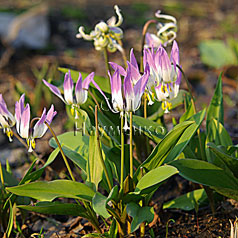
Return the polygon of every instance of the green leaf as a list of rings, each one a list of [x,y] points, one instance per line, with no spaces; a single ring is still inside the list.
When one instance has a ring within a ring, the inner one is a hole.
[[[208,186],[221,188],[237,190],[238,186],[238,180],[233,176],[229,173],[228,174],[225,170],[205,161],[190,159],[179,159],[181,160],[176,160],[171,162],[170,165],[174,166],[175,167],[179,170],[179,174],[186,179],[196,183],[202,184]]]
[[[200,43],[199,46],[202,61],[209,66],[217,68],[224,67],[222,66],[233,64],[237,64],[237,60],[235,54],[230,47],[226,45],[223,41],[219,40],[207,40]]]
[[[129,203],[126,208],[128,215],[132,217],[133,219],[131,225],[131,232],[133,232],[137,230],[142,222],[146,222],[150,223],[153,221],[154,217],[154,211],[153,207],[143,206],[145,207],[141,207],[137,204],[135,203]]]
[[[92,201],[93,208],[96,213],[104,217],[104,218],[108,218],[110,215],[107,211],[106,207],[108,202],[112,200],[117,201],[118,199],[118,187],[117,185],[113,187],[108,196],[108,197],[103,196],[101,193],[97,192],[95,194]]]
[[[178,171],[175,167],[169,165],[165,165],[157,168],[153,169],[144,175],[139,181],[135,189],[135,192],[140,192],[145,189],[149,188],[165,180],[175,174],[179,172]]]
[[[227,147],[231,145],[232,145],[232,141],[228,133],[222,124],[215,119],[212,119],[209,124],[205,145],[206,145],[206,153],[208,162],[215,163],[216,157],[211,152],[208,148],[208,144],[210,143],[214,143],[216,145],[221,145]]]
[[[79,199],[79,198],[87,201],[91,201],[93,196],[94,196],[95,192],[85,184],[68,180],[53,180],[55,181],[47,182],[43,181],[30,183],[13,187],[10,187],[6,188],[8,191],[17,195],[31,197],[41,201],[51,201],[59,197],[72,198]]]
[[[222,74],[220,74],[217,83],[216,88],[214,94],[207,111],[206,128],[207,132],[208,130],[209,125],[210,121],[214,118],[215,119],[222,124],[224,124],[224,112],[223,101],[222,82]]]
[[[16,206],[19,208],[34,212],[43,213],[41,214],[58,215],[63,215],[80,216],[85,218],[89,217],[87,215],[87,211],[81,205],[73,203],[69,203],[51,202],[39,202],[33,206],[31,205],[24,205]]]
[[[99,153],[102,153],[98,150],[97,143],[97,139],[96,135],[92,135],[90,136],[89,145],[89,155],[87,167],[88,181],[94,184],[95,184],[97,190],[99,182],[102,180],[103,168],[102,164],[100,160]]]
[[[190,103],[187,109],[183,115],[181,116],[179,121],[180,123],[187,120],[194,115],[195,111],[194,113],[194,109],[192,103]]]
[[[106,114],[99,111],[98,112],[98,116],[99,124],[107,134],[115,143],[120,144],[120,134],[119,127],[115,124],[111,118],[109,119],[106,115]]]
[[[188,211],[195,209],[197,205],[196,204],[198,204],[198,205],[204,203],[207,198],[207,197],[206,193],[204,189],[198,189],[191,192],[189,192],[177,198],[167,202],[163,205],[163,209],[174,209],[174,208],[183,210]]]
[[[107,210],[106,208],[107,202],[107,197],[106,197],[101,194],[102,193],[96,192],[92,200],[92,203],[94,211],[98,214],[104,217],[105,218],[109,218],[110,216],[110,215]]]
[[[219,167],[223,168],[224,170],[228,170],[227,169],[232,172],[235,177],[238,178],[238,159],[233,157],[226,153],[221,149],[221,146],[217,147],[215,144],[211,143],[210,143],[208,144],[207,145],[209,150],[213,152],[215,156],[213,163],[214,164]]]
[[[111,92],[111,90],[109,80],[110,79],[99,76],[95,75],[94,78],[94,80],[98,85],[101,89],[103,91],[110,94]],[[71,75],[74,82],[76,82],[78,79],[79,75],[79,71],[77,71],[70,69]],[[67,73],[69,69],[67,68],[65,68],[59,67],[58,70],[64,73]],[[88,76],[88,73],[82,72],[80,72],[82,76],[83,80],[84,79]],[[95,88],[96,87],[92,84],[91,84],[89,85]]]
[[[84,135],[83,136],[81,132],[77,132],[75,136],[75,132],[67,132],[58,136],[57,137],[66,156],[78,166],[86,172],[86,166],[88,158],[89,138],[88,136]],[[49,143],[53,148],[57,148],[58,147],[56,142],[54,138],[51,138]]]
[[[166,129],[162,126],[155,122],[144,118],[139,116],[133,115],[133,125],[137,130],[138,128],[139,133],[141,133],[141,131],[147,136],[153,140],[157,143],[159,143],[166,133]]]
[[[12,207],[12,204],[10,200],[9,201],[9,217],[7,226],[7,230],[6,231],[7,237],[10,237],[12,231],[14,219],[14,212],[15,208],[14,204]]]
[[[143,162],[140,168],[142,167],[146,169],[147,170],[151,170],[163,164],[173,160],[180,154],[187,145],[199,127],[205,115],[205,109],[204,109],[190,118],[189,117],[189,121],[185,121],[175,126],[164,138],[154,149],[147,159]],[[140,169],[138,169],[136,173],[138,174]]]

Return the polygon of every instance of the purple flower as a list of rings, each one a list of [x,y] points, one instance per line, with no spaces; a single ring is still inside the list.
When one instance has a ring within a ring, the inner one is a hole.
[[[47,123],[50,125],[54,117],[57,113],[58,112],[54,111],[54,107],[53,104],[46,115],[46,109],[44,108],[43,112],[40,119],[36,123],[33,128],[30,128],[30,107],[27,103],[25,107],[24,105],[25,95],[23,94],[20,99],[20,100],[16,102],[15,106],[15,110],[16,128],[19,135],[23,138],[27,140],[28,147],[28,151],[31,152],[35,149],[35,139],[43,137],[43,136],[46,132],[48,128],[45,123]],[[34,118],[32,121],[33,121],[39,118]]]
[[[126,71],[125,72],[124,83],[122,86],[122,81],[120,72],[120,68],[116,67],[114,68],[116,69],[113,75],[112,75],[108,72],[110,80],[111,86],[111,94],[112,108],[110,105],[108,98],[101,92],[105,99],[110,109],[115,113],[120,113],[121,116],[123,116],[125,112],[126,116],[130,111],[134,112],[140,107],[141,99],[142,96],[145,90],[149,75],[149,68],[147,65],[145,72],[142,76],[140,74],[140,77],[134,85],[133,82],[133,74],[132,67],[133,67],[132,63],[128,63],[128,67]],[[128,128],[127,124],[125,124],[124,130]],[[124,122],[127,123],[127,120]]]
[[[78,117],[78,113],[77,108],[78,108],[87,101],[89,84],[92,82],[95,86],[96,88],[100,88],[99,87],[95,82],[93,79],[94,77],[94,73],[90,73],[84,80],[83,82],[82,77],[82,76],[79,72],[79,75],[78,80],[75,87],[75,95],[73,95],[74,88],[74,84],[69,70],[69,72],[65,74],[64,82],[63,86],[64,90],[64,98],[60,91],[57,87],[49,83],[45,80],[43,80],[44,84],[57,96],[66,104],[71,106],[71,111],[72,115],[74,115],[76,120]]]
[[[179,65],[179,49],[176,41],[174,41],[171,52],[170,59],[165,49],[161,45],[156,52],[150,49],[144,50],[144,63],[147,62],[150,66],[150,73],[148,85],[149,88],[153,88],[153,84],[155,91],[157,100],[162,101],[167,101],[161,106],[164,107],[166,112],[169,110],[166,110],[172,107],[168,102],[168,100],[177,97],[179,91],[179,87],[181,80],[181,73],[177,65]]]
[[[12,141],[13,131],[12,133],[11,127],[13,127],[14,126],[16,122],[14,116],[8,111],[7,106],[3,98],[2,94],[0,94],[0,128],[2,128],[4,133],[8,136],[10,142]]]

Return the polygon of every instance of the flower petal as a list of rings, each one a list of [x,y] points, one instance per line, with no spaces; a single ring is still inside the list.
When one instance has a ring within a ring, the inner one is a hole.
[[[78,80],[75,87],[75,93],[77,104],[81,105],[85,103],[87,99],[87,97],[85,101],[86,94],[84,89],[83,91],[83,89],[82,76],[80,72],[79,75]]]
[[[168,83],[171,82],[171,69],[172,69],[170,60],[167,54],[167,53],[163,47],[161,47],[159,62],[159,64],[161,68],[161,73],[162,79],[164,83]]]
[[[69,72],[65,74],[64,83],[63,85],[64,89],[64,95],[65,101],[69,104],[73,104],[73,82],[72,80],[70,70]]]
[[[131,66],[132,64],[139,73],[139,69],[138,64],[133,51],[133,47],[130,52],[130,60]]]
[[[45,122],[46,116],[46,109],[44,108],[41,118],[38,120],[33,129],[33,133],[32,138],[40,138],[44,135],[45,131],[45,127],[47,127],[44,122]]]
[[[28,103],[22,113],[20,121],[20,130],[19,128],[20,133],[19,133],[22,138],[28,138],[29,136],[29,131],[30,115],[30,107]]]
[[[67,104],[62,95],[59,89],[55,86],[49,83],[45,80],[43,79],[44,84],[57,96],[66,104]]]
[[[125,109],[127,112],[132,111],[134,111],[134,100],[135,98],[133,86],[131,76],[131,67],[132,66],[128,65],[127,74],[124,80],[124,94],[126,101],[126,109]]]
[[[109,63],[113,69],[114,71],[118,70],[120,75],[125,76],[126,76],[126,72],[124,68],[121,66],[113,62],[109,62]]]

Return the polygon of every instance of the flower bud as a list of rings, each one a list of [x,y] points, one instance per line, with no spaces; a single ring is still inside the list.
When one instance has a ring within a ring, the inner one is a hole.
[[[96,31],[102,31],[100,32],[104,33],[108,32],[109,29],[107,24],[104,22],[102,21],[96,25],[95,28]]]

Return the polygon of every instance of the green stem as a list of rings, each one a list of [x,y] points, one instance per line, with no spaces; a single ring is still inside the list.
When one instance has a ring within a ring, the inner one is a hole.
[[[95,105],[95,121],[96,131],[97,147],[99,153],[99,157],[105,174],[108,185],[110,190],[112,190],[112,186],[113,187],[110,180],[107,169],[106,170],[106,166],[103,158],[101,149],[100,144],[99,132],[98,127],[98,107],[99,106]]]
[[[124,134],[123,127],[124,121],[123,119],[124,115],[122,115],[121,118],[121,179],[120,183],[121,189],[123,188],[124,172]]]
[[[75,181],[76,181],[74,177],[71,169],[68,162],[66,157],[61,146],[59,141],[56,135],[53,130],[47,122],[45,122],[46,125],[50,131],[56,142],[62,155],[64,161],[68,171],[72,180]]]
[[[133,144],[132,137],[132,131],[133,133],[132,128],[133,130],[132,125],[133,125],[132,120],[133,115],[131,111],[130,113],[130,177],[133,178],[133,147],[132,142]]]
[[[108,58],[108,53],[106,48],[104,48],[103,51],[104,56],[105,66],[107,73],[106,71],[106,75],[109,70],[110,73],[110,70],[108,62],[109,61]]]
[[[0,174],[2,186],[4,189],[4,178],[3,174],[2,165],[0,161]],[[4,190],[3,188],[2,191]]]
[[[118,40],[119,43],[122,49],[120,52],[121,52],[123,60],[125,66],[125,70],[127,67],[127,59],[125,51],[123,47],[122,41],[120,40]]]

